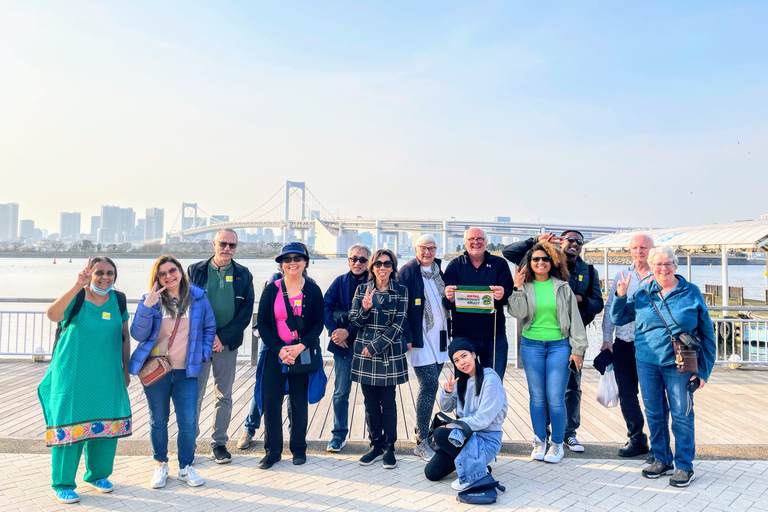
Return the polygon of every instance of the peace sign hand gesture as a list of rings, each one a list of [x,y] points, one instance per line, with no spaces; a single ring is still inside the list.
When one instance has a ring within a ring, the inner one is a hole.
[[[84,287],[91,282],[91,277],[94,271],[91,267],[91,259],[89,256],[88,262],[84,269],[78,273],[76,285],[80,288]]]
[[[459,377],[453,378],[452,374],[451,377],[443,384],[443,388],[445,392],[450,394],[453,393],[455,385],[458,381]]]
[[[162,293],[166,288],[165,287],[158,289],[159,283],[155,282],[151,290],[146,297],[143,303],[145,307],[151,308],[158,302]]]
[[[618,297],[622,297],[626,296],[628,287],[632,276],[631,272],[626,278],[623,271],[621,274],[622,277],[617,283],[616,293]]]
[[[527,264],[523,264],[525,265],[515,267],[517,271],[514,278],[514,286],[519,289],[524,284],[525,276],[524,271]]]
[[[373,303],[374,286],[369,286],[362,301],[362,306],[365,311],[371,310]]]

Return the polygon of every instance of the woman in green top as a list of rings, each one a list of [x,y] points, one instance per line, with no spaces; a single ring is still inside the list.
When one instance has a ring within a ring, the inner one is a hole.
[[[546,242],[535,244],[522,261],[514,280],[515,289],[509,299],[508,308],[509,314],[523,321],[523,328],[520,352],[526,375],[530,399],[530,411],[535,437],[533,443],[532,459],[555,463],[563,458],[563,442],[566,419],[564,397],[569,376],[569,366],[575,371],[580,370],[583,363],[583,356],[588,344],[584,327],[578,309],[577,301],[568,283],[569,275],[563,254],[554,246]],[[549,450],[546,445],[547,410],[549,410],[552,432]]]
[[[117,277],[116,267],[109,257],[96,257],[80,272],[73,287],[53,303],[47,311],[48,318],[55,322],[62,322],[62,332],[54,347],[51,363],[38,389],[38,394],[46,422],[46,445],[52,447],[52,485],[57,500],[62,503],[74,503],[80,500],[74,491],[76,471],[84,448],[86,469],[84,477],[85,483],[103,493],[111,492],[114,488],[108,478],[112,472],[118,438],[131,435],[131,412],[127,389],[130,379],[128,368],[130,345],[124,295],[112,289]]]

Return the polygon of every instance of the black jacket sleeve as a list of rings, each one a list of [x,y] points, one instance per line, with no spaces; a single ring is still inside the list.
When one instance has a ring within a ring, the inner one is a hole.
[[[535,244],[538,238],[539,237],[532,237],[524,241],[515,242],[506,246],[502,251],[503,256],[508,260],[517,266],[521,262],[525,255]]]
[[[259,303],[257,327],[262,340],[266,346],[276,354],[278,354],[284,343],[280,338],[278,334],[274,312],[274,303],[278,286],[274,284],[269,284],[263,290]]]
[[[307,281],[304,288],[304,293],[306,297],[307,310],[304,315],[304,328],[301,341],[308,349],[313,347],[319,343],[319,339],[324,327],[324,313],[323,296],[319,287],[314,283]]]
[[[578,304],[580,312],[584,315],[589,315],[593,317],[603,311],[604,307],[604,299],[603,299],[598,271],[591,265],[589,265],[589,271],[595,273],[592,277],[592,286],[582,298],[582,302]]]

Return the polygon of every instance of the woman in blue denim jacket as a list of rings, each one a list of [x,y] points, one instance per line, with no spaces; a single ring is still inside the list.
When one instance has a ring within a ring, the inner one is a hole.
[[[686,487],[694,480],[693,461],[695,454],[695,440],[693,402],[693,391],[707,383],[714,364],[716,349],[713,326],[705,301],[698,287],[675,273],[678,263],[673,250],[666,245],[650,251],[648,261],[655,279],[636,291],[632,298],[626,293],[632,276],[622,277],[616,285],[616,295],[610,310],[611,321],[617,325],[623,325],[636,320],[635,341],[637,371],[652,445],[656,460],[641,472],[644,477],[652,479],[671,474],[670,485],[677,487]],[[698,369],[697,374],[677,372],[673,346],[665,322],[674,336],[684,333],[698,336],[701,346],[697,351]],[[674,457],[670,446],[669,419],[670,414],[675,442]]]
[[[506,394],[498,374],[491,368],[483,368],[477,358],[472,345],[465,340],[454,340],[449,347],[449,356],[455,367],[455,375],[444,384],[439,396],[439,405],[443,412],[456,412],[457,419],[473,431],[468,440],[459,425],[453,424],[435,429],[433,436],[437,448],[434,455],[425,468],[425,476],[432,481],[440,480],[456,470],[458,477],[450,486],[457,491],[464,490],[487,474],[487,464],[497,456],[501,448],[502,426],[508,410]]]
[[[173,256],[163,255],[154,264],[150,278],[150,292],[144,295],[137,308],[130,330],[132,337],[140,343],[131,356],[129,367],[130,374],[137,375],[147,359],[166,355],[173,369],[155,383],[144,388],[149,410],[150,440],[154,458],[157,463],[150,485],[151,489],[164,487],[169,472],[168,461],[168,424],[171,400],[173,400],[178,428],[177,438],[179,467],[178,478],[185,481],[191,486],[198,486],[204,483],[192,466],[196,442],[196,409],[198,389],[197,377],[201,370],[201,364],[210,357],[216,332],[215,316],[203,289],[189,283],[181,265]]]

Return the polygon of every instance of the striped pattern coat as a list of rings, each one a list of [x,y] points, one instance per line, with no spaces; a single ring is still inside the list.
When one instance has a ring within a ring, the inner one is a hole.
[[[362,301],[369,286],[376,286],[370,281],[358,287],[353,300],[349,318],[351,323],[359,328],[353,347],[353,358],[351,368],[351,381],[374,386],[393,386],[408,381],[408,368],[405,351],[402,339],[406,321],[406,313],[408,302],[408,293],[406,287],[390,279],[388,289],[382,292],[376,289],[373,298],[373,307],[367,311],[362,310]],[[362,355],[363,348],[367,348],[373,357],[366,357]]]

